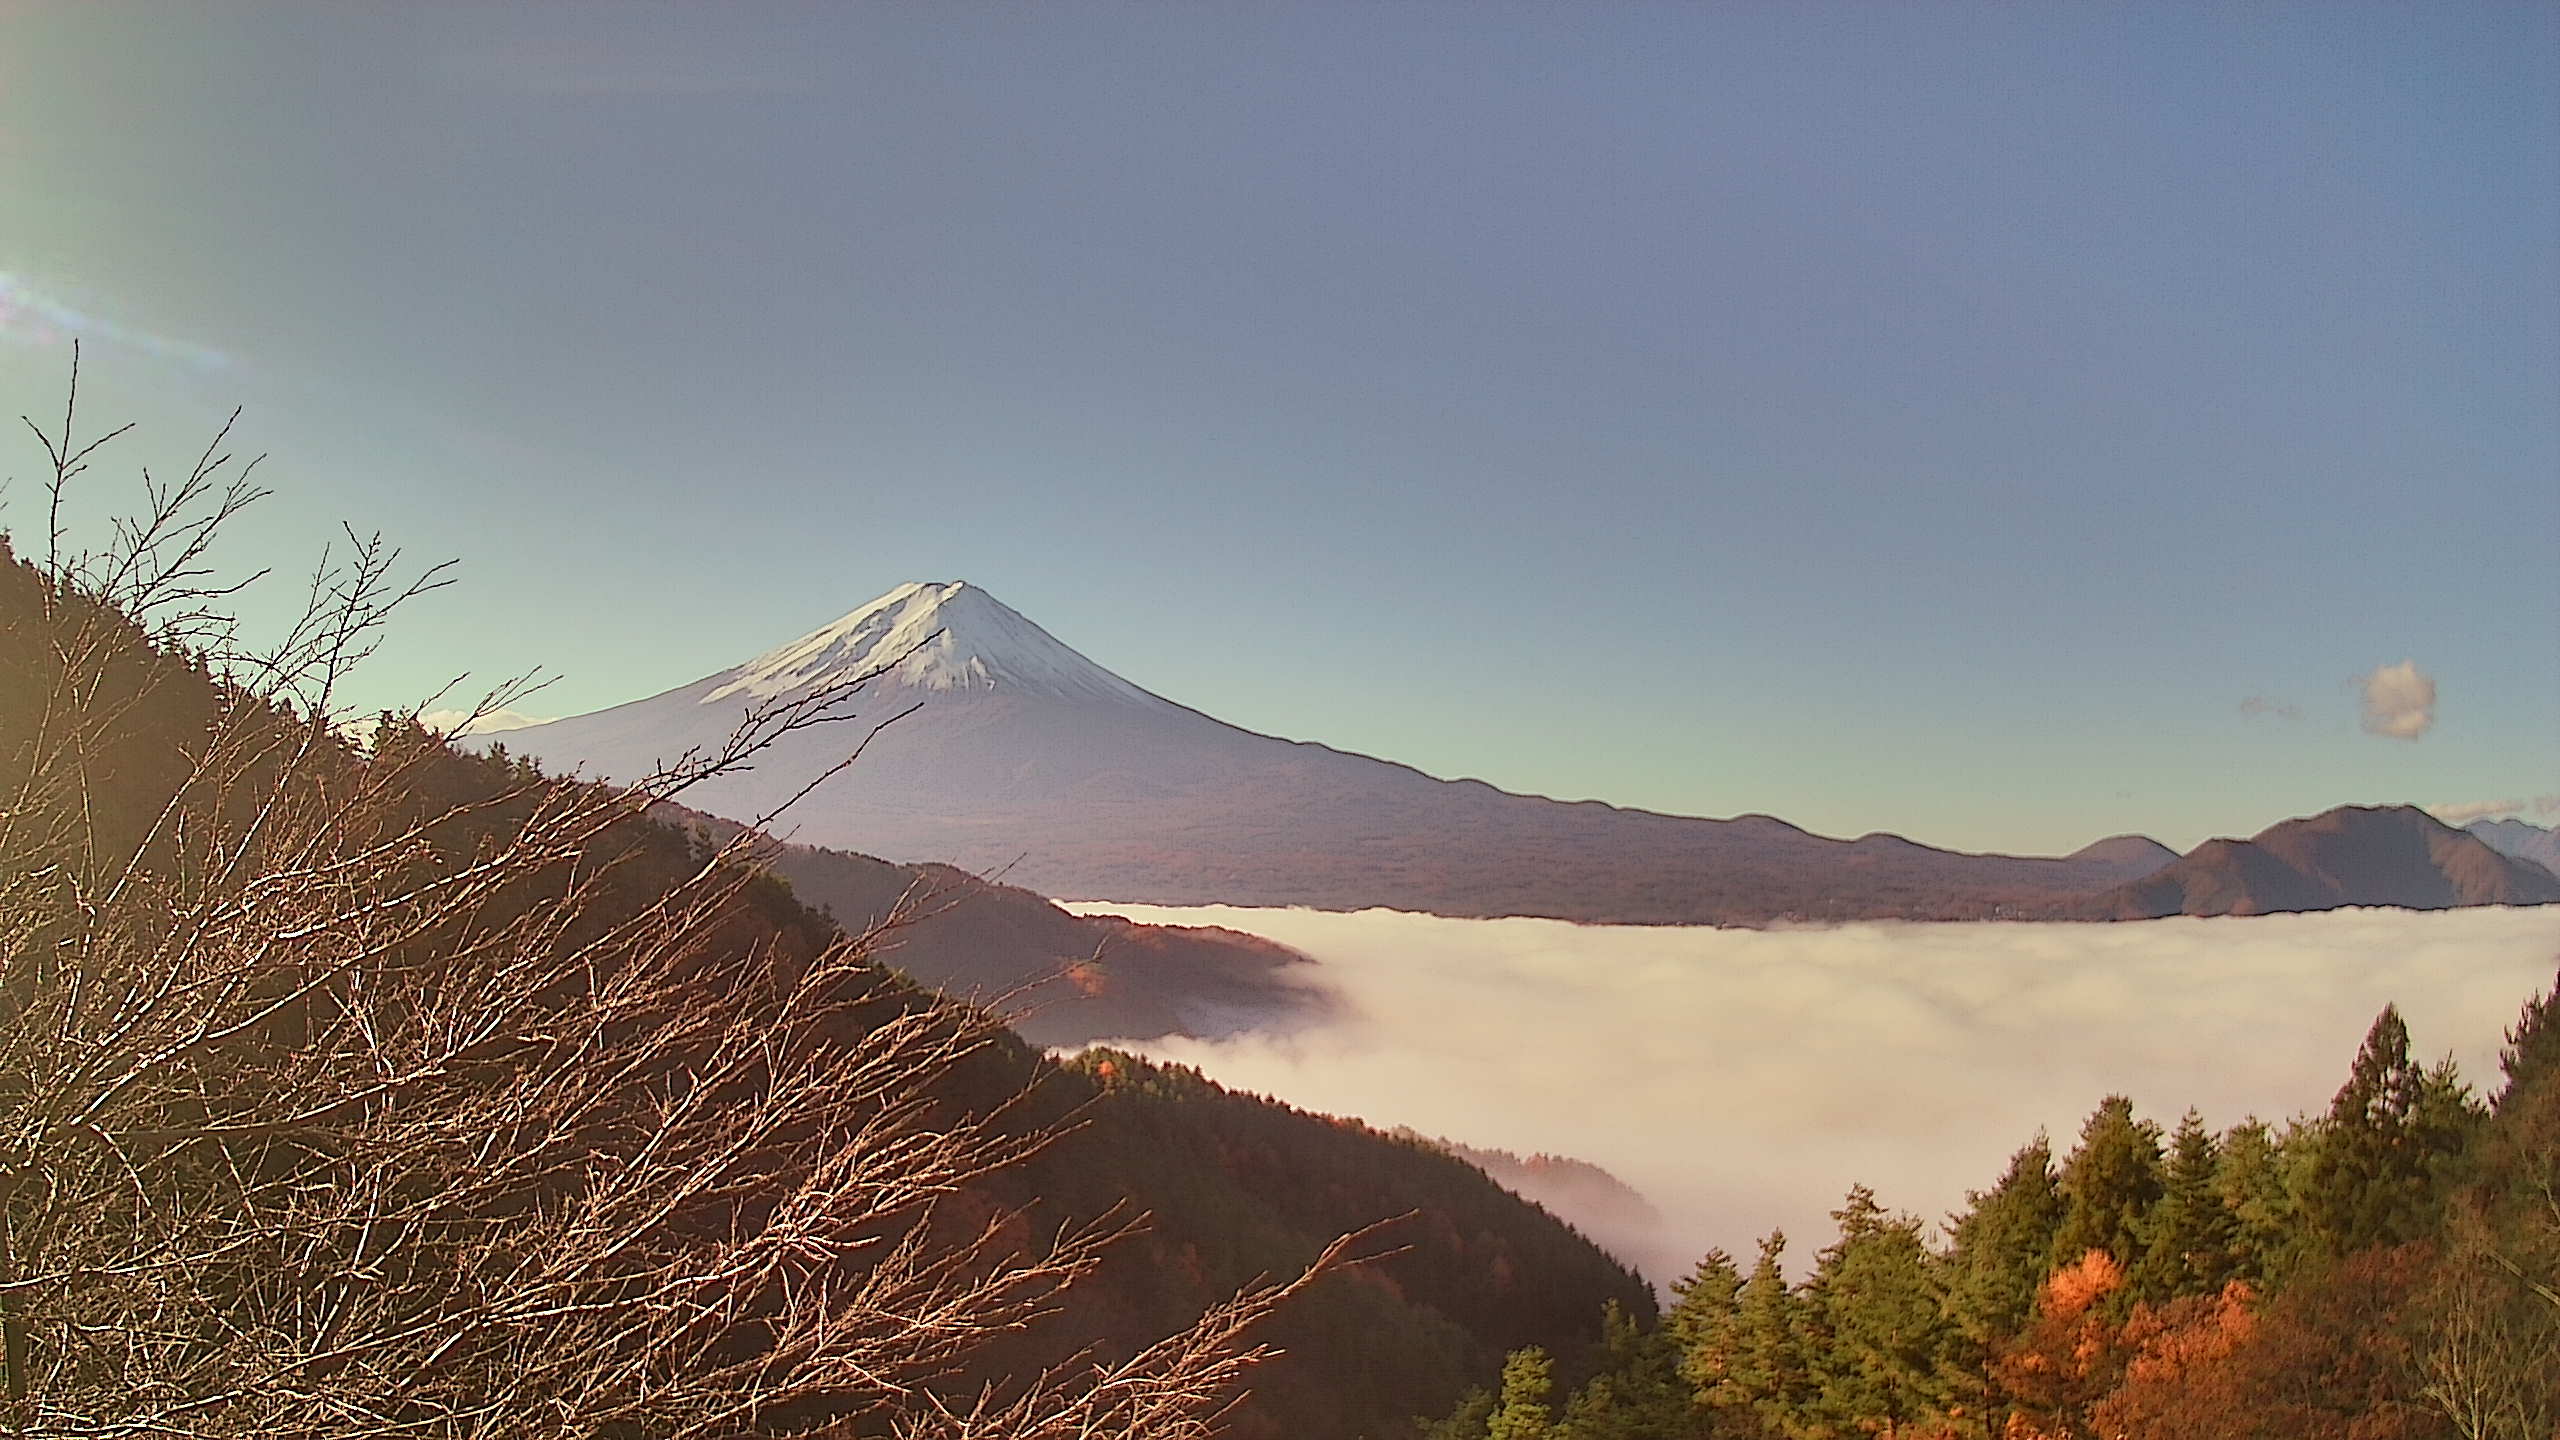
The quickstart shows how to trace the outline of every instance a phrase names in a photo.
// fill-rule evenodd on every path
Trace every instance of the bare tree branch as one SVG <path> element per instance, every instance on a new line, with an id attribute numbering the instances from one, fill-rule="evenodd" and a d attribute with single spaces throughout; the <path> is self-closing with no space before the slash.
<path id="1" fill-rule="evenodd" d="M 985 1185 L 1077 1121 L 1032 1122 L 1038 1079 L 990 1012 L 929 1000 L 870 961 L 881 932 L 848 940 L 774 921 L 760 903 L 755 829 L 697 855 L 646 819 L 648 807 L 757 759 L 788 734 L 841 720 L 867 675 L 755 711 L 725 743 L 626 787 L 588 786 L 457 754 L 408 714 L 385 717 L 366 748 L 343 739 L 342 689 L 404 604 L 450 581 L 444 565 L 411 572 L 381 537 L 353 531 L 310 575 L 302 613 L 265 647 L 244 644 L 208 555 L 224 524 L 263 494 L 228 452 L 229 425 L 97 553 L 66 552 L 60 503 L 109 434 L 78 440 L 76 377 L 59 432 L 34 426 L 49 462 L 47 657 L 0 788 L 0 1426 L 25 1436 L 728 1436 L 796 1431 L 864 1416 L 904 1436 L 1191 1437 L 1211 1434 L 1259 1358 L 1251 1327 L 1374 1239 L 1346 1236 L 1297 1279 L 1253 1288 L 1140 1354 L 990 1383 L 988 1350 L 1052 1314 L 1142 1217 L 1121 1211 L 1047 1235 Z M 121 769 L 144 753 L 170 769 L 149 785 Z M 143 651 L 134 626 L 145 623 L 173 653 Z"/>

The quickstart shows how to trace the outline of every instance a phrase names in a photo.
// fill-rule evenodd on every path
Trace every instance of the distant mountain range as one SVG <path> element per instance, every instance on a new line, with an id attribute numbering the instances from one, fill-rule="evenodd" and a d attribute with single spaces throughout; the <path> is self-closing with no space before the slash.
<path id="1" fill-rule="evenodd" d="M 2498 852 L 2475 834 L 2448 827 L 2415 807 L 2346 807 L 2272 826 L 2247 840 L 2214 839 L 2152 874 L 2065 909 L 2071 918 L 2136 919 L 2175 915 L 2246 915 L 2376 905 L 2423 909 L 2560 902 L 2560 877 L 2531 862 Z"/>
<path id="2" fill-rule="evenodd" d="M 2560 828 L 2538 826 L 2519 819 L 2478 820 L 2465 827 L 2467 831 L 2504 855 L 2533 862 L 2556 874 L 2560 874 Z"/>
<path id="3" fill-rule="evenodd" d="M 2147 837 L 2118 835 L 2059 858 L 1972 854 L 1928 847 L 1893 834 L 1827 839 L 1765 814 L 1713 820 L 1509 793 L 1477 780 L 1443 780 L 1391 761 L 1243 730 L 1153 694 L 1100 667 L 974 585 L 908 583 L 817 631 L 678 689 L 610 709 L 507 733 L 504 744 L 553 768 L 632 780 L 689 751 L 716 748 L 747 713 L 868 675 L 853 724 L 792 734 L 747 770 L 689 791 L 686 802 L 735 818 L 763 816 L 838 761 L 869 721 L 917 709 L 873 737 L 861 760 L 802 798 L 778 827 L 802 843 L 907 862 L 941 862 L 1056 897 L 1154 903 L 1404 909 L 1456 916 L 1527 915 L 1600 923 L 1763 924 L 1793 920 L 2077 917 L 2145 911 L 2154 892 L 2114 898 L 2184 861 Z M 2333 903 L 2390 903 L 2390 885 Z M 2464 894 L 2519 894 L 2478 878 Z M 2334 893 L 2312 887 L 2262 909 Z M 2223 891 L 2197 881 L 2203 904 Z"/>

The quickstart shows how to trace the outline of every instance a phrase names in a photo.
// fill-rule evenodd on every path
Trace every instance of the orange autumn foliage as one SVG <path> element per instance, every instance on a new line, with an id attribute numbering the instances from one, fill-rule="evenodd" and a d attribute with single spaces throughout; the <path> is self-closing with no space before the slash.
<path id="1" fill-rule="evenodd" d="M 2409 1296 L 2429 1259 L 2421 1246 L 2363 1252 L 2296 1281 L 2262 1306 L 2238 1286 L 2214 1296 L 2185 1300 L 2127 1321 L 2128 1343 L 2138 1348 L 2118 1388 L 2091 1408 L 2088 1433 L 2106 1440 L 2430 1440 L 2448 1433 L 2440 1417 L 2411 1399 L 2418 1393 L 2414 1361 L 2402 1320 Z"/>
<path id="2" fill-rule="evenodd" d="M 2131 1351 L 2120 1387 L 2091 1407 L 2092 1431 L 2111 1440 L 2133 1440 L 2137 1437 L 2201 1437 L 2225 1433 L 2220 1427 L 2238 1425 L 2247 1434 L 2252 1410 L 2245 1371 L 2246 1353 L 2262 1329 L 2251 1307 L 2255 1295 L 2245 1283 L 2234 1281 L 2216 1296 L 2188 1298 L 2161 1308 L 2138 1307 L 2122 1329 L 2121 1342 Z"/>
<path id="3" fill-rule="evenodd" d="M 2076 1263 L 2056 1270 L 2048 1277 L 2039 1300 L 2039 1310 L 2046 1319 L 2066 1322 L 2077 1318 L 2102 1299 L 2120 1289 L 2125 1282 L 2122 1269 L 2108 1252 L 2102 1249 L 2091 1249 Z"/>
<path id="4" fill-rule="evenodd" d="M 2126 1384 L 2180 1384 L 2196 1369 L 2225 1361 L 2255 1334 L 2254 1291 L 2246 1282 L 2234 1280 L 2215 1296 L 2180 1301 L 2157 1310 L 2140 1305 L 2122 1328 L 2121 1342 L 2134 1352 L 2126 1367 Z"/>
<path id="5" fill-rule="evenodd" d="M 2104 1315 L 2101 1302 L 2122 1290 L 2126 1279 L 2121 1266 L 2103 1249 L 2091 1249 L 2075 1262 L 2052 1271 L 2040 1289 L 2037 1318 L 1996 1359 L 1992 1374 L 1997 1387 L 2013 1406 L 2001 1433 L 2004 1440 L 2078 1440 L 2089 1435 L 2088 1418 L 2092 1407 L 2117 1387 L 2128 1358 L 2121 1329 Z"/>

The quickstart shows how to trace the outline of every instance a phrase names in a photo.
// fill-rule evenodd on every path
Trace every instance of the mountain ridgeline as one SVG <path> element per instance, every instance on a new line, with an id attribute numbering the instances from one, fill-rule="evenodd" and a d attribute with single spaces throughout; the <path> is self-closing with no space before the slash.
<path id="1" fill-rule="evenodd" d="M 2464 828 L 2501 854 L 2532 862 L 2553 873 L 2560 874 L 2560 828 L 2540 826 L 2518 819 L 2479 819 Z"/>
<path id="2" fill-rule="evenodd" d="M 362 743 L 151 638 L 112 606 L 13 558 L 0 545 L 0 952 L 13 955 L 0 1073 L 19 1115 L 90 1113 L 77 1127 L 31 1128 L 29 1170 L 61 1203 L 8 1217 L 20 1275 L 6 1318 L 9 1385 L 69 1433 L 356 1434 L 341 1407 L 391 1407 L 402 1433 L 463 1433 L 440 1412 L 647 1415 L 647 1423 L 576 1424 L 576 1434 L 741 1433 L 734 1418 L 680 1428 L 722 1396 L 767 1393 L 864 1326 L 913 1364 L 897 1376 L 828 1382 L 750 1428 L 792 1434 L 830 1415 L 908 1422 L 1005 1396 L 1136 1358 L 1245 1288 L 1300 1273 L 1335 1238 L 1383 1221 L 1378 1259 L 1322 1277 L 1250 1337 L 1281 1345 L 1232 1419 L 1240 1437 L 1385 1435 L 1450 1402 L 1508 1348 L 1589 1344 L 1609 1306 L 1650 1314 L 1651 1290 L 1583 1237 L 1443 1150 L 1225 1090 L 1194 1073 L 1097 1052 L 1067 1064 L 901 982 L 763 869 L 715 857 L 702 827 L 646 818 L 592 787 L 549 779 L 521 758 L 460 752 L 398 715 Z M 1092 939 L 1055 910 L 997 893 L 953 948 L 1029 943 L 1026 971 Z M 648 1287 L 728 1284 L 717 1250 L 776 1245 L 771 1283 L 742 1281 L 719 1312 L 647 1305 Z M 1180 938 L 1250 997 L 1293 960 L 1254 941 Z M 1075 1258 L 1052 1301 L 1017 1311 L 984 1277 L 1063 1252 Z M 392 897 L 281 911 L 300 886 L 347 884 L 377 874 Z M 994 1161 L 903 1178 L 955 1135 L 980 1135 Z M 583 1222 L 645 1182 L 668 1186 L 616 1230 Z M 891 1286 L 799 1340 L 791 1325 Z M 577 1304 L 545 1304 L 535 1285 L 585 1286 Z M 996 1308 L 931 1320 L 964 1293 Z M 240 944 L 199 938 L 214 923 L 243 927 Z M 335 1020 L 405 986 L 358 1026 Z M 633 1337 L 672 1315 L 667 1337 L 635 1350 Z M 1117 1233 L 1085 1256 L 1071 1237 Z M 866 896 L 913 883 L 884 873 Z"/>
<path id="3" fill-rule="evenodd" d="M 2450 828 L 2415 807 L 2345 807 L 2270 827 L 2247 840 L 2213 839 L 2160 870 L 2071 908 L 2073 918 L 2140 919 L 2174 915 L 2243 915 L 2322 910 L 2354 905 L 2377 905 L 2426 910 L 2474 906 L 2560 903 L 2560 877 L 2528 860 L 2501 853 L 2475 834 Z"/>
<path id="4" fill-rule="evenodd" d="M 2232 855 L 2208 845 L 2166 881 L 2149 883 L 2187 861 L 2145 836 L 2115 836 L 2059 858 L 1949 852 L 1886 833 L 1831 840 L 1764 814 L 1712 820 L 1505 792 L 1476 779 L 1444 780 L 1387 760 L 1242 730 L 1153 694 L 1092 662 L 979 588 L 951 583 L 905 585 L 831 624 L 737 666 L 651 698 L 507 734 L 506 744 L 551 768 L 628 781 L 726 737 L 750 711 L 870 676 L 854 699 L 852 732 L 914 708 L 870 738 L 862 758 L 799 799 L 782 827 L 798 842 L 903 861 L 944 863 L 1056 897 L 1145 903 L 1400 909 L 1456 916 L 1526 915 L 1599 923 L 1751 925 L 1860 919 L 2121 918 L 2170 913 L 2252 913 L 2361 904 L 2528 904 L 2560 899 L 2540 873 L 2513 868 L 2481 841 L 2420 816 L 2341 811 L 2317 821 L 2343 836 L 2325 855 L 2363 854 L 2355 864 L 2297 869 L 2274 830 Z M 794 735 L 752 772 L 717 779 L 688 799 L 739 820 L 766 816 L 844 758 L 847 733 L 823 728 Z"/>
<path id="5" fill-rule="evenodd" d="M 901 865 L 847 852 L 774 842 L 756 848 L 757 862 L 852 935 L 871 934 L 878 958 L 946 996 L 1000 1008 L 1021 1036 L 1043 1046 L 1075 1046 L 1102 1040 L 1146 1040 L 1176 1035 L 1215 1039 L 1248 1030 L 1283 1031 L 1327 1017 L 1336 1001 L 1314 981 L 1312 961 L 1280 944 L 1230 929 L 1139 924 L 1114 916 L 1075 916 L 1032 892 L 937 864 Z M 655 816 L 712 846 L 735 841 L 745 826 L 668 803 Z"/>

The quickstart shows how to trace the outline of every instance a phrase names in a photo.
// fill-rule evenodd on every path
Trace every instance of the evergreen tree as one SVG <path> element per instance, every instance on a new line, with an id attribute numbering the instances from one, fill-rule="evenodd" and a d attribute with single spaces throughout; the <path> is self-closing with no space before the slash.
<path id="1" fill-rule="evenodd" d="M 2496 1103 L 2499 1114 L 2504 1114 L 2512 1102 L 2543 1076 L 2560 1072 L 2560 980 L 2556 980 L 2552 989 L 2530 998 L 2514 1027 L 2506 1032 L 2506 1044 L 2500 1055 L 2505 1084 Z"/>
<path id="2" fill-rule="evenodd" d="M 1481 1386 L 1467 1391 L 1450 1414 L 1437 1420 L 1417 1420 L 1420 1440 L 1485 1440 L 1497 1402 L 1493 1392 Z"/>
<path id="3" fill-rule="evenodd" d="M 1840 1224 L 1839 1241 L 1825 1250 L 1807 1292 L 1810 1307 L 1817 1307 L 1827 1342 L 1812 1359 L 1816 1392 L 1813 1409 L 1838 1434 L 1854 1434 L 1882 1425 L 1888 1433 L 1941 1411 L 1952 1397 L 1946 1365 L 1953 1328 L 1944 1311 L 1944 1289 L 1915 1217 L 1886 1215 L 1866 1187 L 1856 1186 L 1834 1217 Z"/>
<path id="4" fill-rule="evenodd" d="M 1569 1402 L 1558 1433 L 1563 1440 L 1699 1440 L 1707 1434 L 1707 1412 L 1698 1406 L 1680 1372 L 1678 1348 L 1667 1326 L 1647 1329 L 1613 1301 L 1605 1311 L 1598 1369 Z"/>
<path id="5" fill-rule="evenodd" d="M 2386 1006 L 2370 1029 L 2319 1133 L 2308 1176 L 2304 1215 L 2313 1238 L 2326 1252 L 2337 1255 L 2421 1238 L 2434 1227 L 2447 1166 L 2468 1138 L 2476 1113 L 2449 1065 L 2427 1072 L 2411 1058 L 2407 1028 L 2394 1006 Z"/>
<path id="6" fill-rule="evenodd" d="M 1549 1401 L 1553 1390 L 1553 1361 L 1542 1349 L 1532 1347 L 1511 1353 L 1503 1369 L 1499 1398 L 1489 1417 L 1486 1430 L 1487 1440 L 1549 1440 L 1555 1429 Z"/>
<path id="7" fill-rule="evenodd" d="M 2472 1145 L 2488 1124 L 2489 1112 L 2462 1079 L 2450 1056 L 2425 1071 L 2409 1127 L 2419 1153 L 2427 1157 L 2430 1198 L 2437 1202 L 2460 1181 L 2459 1172 Z M 2431 1203 L 2427 1212 L 2431 1220 L 2440 1212 L 2440 1204 Z"/>
<path id="8" fill-rule="evenodd" d="M 1988 1402 L 1995 1389 L 1991 1368 L 1999 1350 L 2031 1322 L 2064 1211 L 2047 1138 L 2041 1134 L 2013 1155 L 2005 1172 L 1990 1191 L 1969 1193 L 1969 1210 L 1950 1221 L 1950 1250 L 1944 1262 L 1947 1316 L 1954 1332 L 1948 1339 L 1946 1364 L 1957 1380 L 1957 1396 L 1977 1409 Z"/>
<path id="9" fill-rule="evenodd" d="M 1807 1393 L 1803 1343 L 1798 1324 L 1799 1299 L 1784 1278 L 1781 1260 L 1786 1243 L 1783 1232 L 1774 1231 L 1762 1241 L 1752 1271 L 1736 1292 L 1730 1332 L 1730 1346 L 1708 1365 L 1695 1350 L 1683 1355 L 1682 1369 L 1700 1403 L 1710 1409 L 1750 1417 L 1774 1431 L 1787 1434 L 1800 1422 Z"/>
<path id="10" fill-rule="evenodd" d="M 2135 1296 L 2156 1304 L 2184 1296 L 2217 1292 L 2236 1272 L 2237 1221 L 2216 1186 L 2220 1147 L 2192 1108 L 2182 1118 L 2170 1145 L 2161 1200 L 2152 1212 L 2146 1248 L 2131 1277 Z"/>
<path id="11" fill-rule="evenodd" d="M 2105 1250 L 2121 1268 L 2130 1269 L 2141 1258 L 2150 1211 L 2162 1195 L 2163 1181 L 2157 1126 L 2135 1118 L 2130 1100 L 2122 1096 L 2108 1096 L 2083 1126 L 2079 1146 L 2064 1163 L 2060 1185 L 2067 1206 L 2050 1259 L 2055 1267 L 2074 1263 L 2090 1250 Z"/>
<path id="12" fill-rule="evenodd" d="M 2052 1165 L 2049 1141 L 2040 1135 L 2016 1153 L 1993 1190 L 1970 1194 L 1971 1208 L 1952 1225 L 1948 1309 L 1963 1336 L 1979 1348 L 2019 1332 L 2033 1316 L 2037 1297 L 2056 1246 L 2065 1206 Z"/>
<path id="13" fill-rule="evenodd" d="M 2220 1140 L 2214 1186 L 2234 1222 L 2234 1276 L 2262 1285 L 2278 1284 L 2290 1273 L 2302 1247 L 2295 1178 L 2304 1168 L 2304 1154 L 2311 1142 L 2290 1129 L 2281 1137 L 2263 1122 L 2251 1119 L 2234 1126 Z"/>
<path id="14" fill-rule="evenodd" d="M 1686 1277 L 1673 1285 L 1674 1304 L 1664 1317 L 1662 1329 L 1676 1348 L 1678 1369 L 1695 1394 L 1702 1396 L 1726 1381 L 1740 1342 L 1740 1296 L 1745 1277 L 1731 1256 L 1720 1248 L 1709 1251 Z"/>

